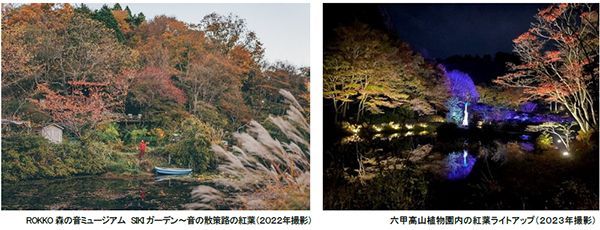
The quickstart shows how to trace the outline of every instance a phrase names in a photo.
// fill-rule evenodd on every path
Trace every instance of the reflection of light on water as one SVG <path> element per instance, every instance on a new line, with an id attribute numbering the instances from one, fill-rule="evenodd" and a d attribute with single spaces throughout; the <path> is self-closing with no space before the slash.
<path id="1" fill-rule="evenodd" d="M 476 161 L 476 158 L 468 153 L 465 149 L 461 152 L 453 152 L 448 155 L 445 160 L 445 164 L 446 174 L 447 178 L 451 180 L 457 180 L 466 178 L 471 172 Z"/>
<path id="2" fill-rule="evenodd" d="M 363 139 L 357 134 L 353 134 L 353 135 L 345 137 L 341 140 L 341 143 L 344 144 L 359 142 L 363 141 Z"/>
<path id="3" fill-rule="evenodd" d="M 379 133 L 374 135 L 373 135 L 372 139 L 374 140 L 379 138 L 383 138 L 383 135 Z"/>
<path id="4" fill-rule="evenodd" d="M 384 129 L 383 128 L 379 126 L 375 125 L 372 126 L 372 127 L 375 131 L 380 132 Z"/>

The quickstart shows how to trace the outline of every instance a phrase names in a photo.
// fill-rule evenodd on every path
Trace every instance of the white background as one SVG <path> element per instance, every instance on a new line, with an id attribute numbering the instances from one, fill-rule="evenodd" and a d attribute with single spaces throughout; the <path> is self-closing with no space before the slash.
<path id="1" fill-rule="evenodd" d="M 350 229 L 364 229 L 368 230 L 381 229 L 518 229 L 599 229 L 600 223 L 593 226 L 543 225 L 528 225 L 481 226 L 469 225 L 439 226 L 390 225 L 390 218 L 394 216 L 446 216 L 451 215 L 464 217 L 469 216 L 516 216 L 524 217 L 535 216 L 553 216 L 562 217 L 579 215 L 584 216 L 594 216 L 599 222 L 600 211 L 434 211 L 323 211 L 322 198 L 323 167 L 322 162 L 323 146 L 322 77 L 322 24 L 323 20 L 322 2 L 362 2 L 360 1 L 289 1 L 285 0 L 271 1 L 176 1 L 166 1 L 136 1 L 136 3 L 146 2 L 181 3 L 193 2 L 224 3 L 258 2 L 263 3 L 310 3 L 310 22 L 311 104 L 311 211 L 305 211 L 0 211 L 0 229 L 104 229 L 108 228 L 123 229 L 163 229 L 167 228 L 188 229 Z M 25 225 L 26 216 L 49 216 L 54 217 L 59 216 L 84 216 L 88 218 L 100 218 L 104 216 L 121 216 L 127 220 L 135 216 L 149 216 L 153 215 L 159 218 L 166 216 L 172 216 L 182 218 L 189 216 L 247 216 L 251 215 L 264 216 L 291 216 L 298 215 L 311 217 L 312 223 L 308 226 L 232 226 L 176 225 L 165 225 L 161 224 L 147 225 L 102 225 L 98 224 L 90 225 Z M 366 2 L 412 2 L 410 1 L 361 1 Z M 449 1 L 417 1 L 421 2 L 451 2 Z M 74 3 L 85 2 L 100 2 L 98 1 L 77 1 Z M 542 3 L 551 1 L 525 1 Z M 494 1 L 502 3 L 519 1 Z M 481 1 L 458 1 L 476 3 Z"/>

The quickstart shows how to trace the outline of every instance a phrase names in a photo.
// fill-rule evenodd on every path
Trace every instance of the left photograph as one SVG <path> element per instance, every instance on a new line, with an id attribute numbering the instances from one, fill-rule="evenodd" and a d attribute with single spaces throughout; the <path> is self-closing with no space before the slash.
<path id="1" fill-rule="evenodd" d="M 215 209 L 224 210 L 310 210 L 309 89 L 310 76 L 309 57 L 310 4 L 2 4 L 2 50 L 1 59 L 2 113 L 1 209 L 6 210 L 160 210 Z"/>

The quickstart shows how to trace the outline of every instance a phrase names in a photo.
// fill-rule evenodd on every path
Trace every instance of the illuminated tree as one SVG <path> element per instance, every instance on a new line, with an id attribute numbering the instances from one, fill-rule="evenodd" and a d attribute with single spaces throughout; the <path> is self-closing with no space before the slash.
<path id="1" fill-rule="evenodd" d="M 466 73 L 462 72 L 458 70 L 446 71 L 442 67 L 444 74 L 448 80 L 446 86 L 450 94 L 450 99 L 446 102 L 446 107 L 448 110 L 447 116 L 447 120 L 454 122 L 458 124 L 462 124 L 465 115 L 465 109 L 468 109 L 468 105 L 471 103 L 476 103 L 479 99 L 479 95 L 475 86 L 470 76 Z"/>
<path id="2" fill-rule="evenodd" d="M 365 112 L 376 113 L 382 113 L 384 108 L 394 108 L 405 105 L 415 105 L 410 108 L 423 113 L 430 113 L 434 111 L 428 103 L 423 103 L 420 93 L 426 89 L 422 81 L 424 76 L 422 69 L 427 68 L 422 57 L 411 50 L 407 44 L 396 41 L 387 36 L 385 32 L 372 29 L 363 24 L 356 24 L 351 26 L 341 27 L 336 30 L 337 40 L 325 50 L 323 85 L 324 89 L 324 97 L 332 101 L 337 116 L 346 117 L 346 113 L 351 105 L 357 106 L 356 120 L 360 120 L 361 115 Z"/>
<path id="3" fill-rule="evenodd" d="M 582 134 L 589 134 L 598 127 L 597 103 L 598 93 L 598 11 L 597 4 L 560 4 L 550 6 L 542 10 L 535 16 L 536 20 L 528 31 L 513 40 L 514 44 L 514 50 L 520 57 L 523 64 L 511 66 L 512 72 L 495 80 L 495 82 L 503 86 L 521 88 L 528 97 L 524 99 L 540 99 L 550 102 L 556 102 L 563 105 L 576 121 Z"/>
<path id="4" fill-rule="evenodd" d="M 477 91 L 479 95 L 479 103 L 495 106 L 512 108 L 516 108 L 522 104 L 521 101 L 523 97 L 523 93 L 521 89 L 515 88 L 505 88 L 489 86 L 476 86 Z"/>
<path id="5" fill-rule="evenodd" d="M 448 82 L 447 86 L 451 96 L 456 97 L 463 102 L 477 102 L 479 99 L 479 95 L 475 86 L 470 76 L 466 73 L 462 72 L 458 70 L 453 70 L 451 71 L 445 72 L 446 77 L 448 78 Z"/>
<path id="6" fill-rule="evenodd" d="M 575 125 L 575 123 L 569 123 L 563 124 L 555 122 L 546 122 L 538 125 L 528 126 L 526 131 L 535 132 L 541 132 L 545 134 L 550 134 L 557 137 L 560 143 L 564 146 L 566 151 L 570 151 L 570 143 L 574 133 L 573 128 Z"/>

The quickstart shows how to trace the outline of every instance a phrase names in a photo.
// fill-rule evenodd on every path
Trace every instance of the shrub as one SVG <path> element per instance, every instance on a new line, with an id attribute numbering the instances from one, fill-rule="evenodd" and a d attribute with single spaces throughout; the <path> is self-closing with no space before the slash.
<path id="1" fill-rule="evenodd" d="M 163 129 L 159 128 L 155 128 L 150 131 L 152 132 L 150 132 L 153 138 L 156 142 L 157 145 L 163 145 L 166 139 L 166 133 Z"/>
<path id="2" fill-rule="evenodd" d="M 120 134 L 117 125 L 114 123 L 107 123 L 109 124 L 104 124 L 99 126 L 98 128 L 98 132 L 96 133 L 99 139 L 100 140 L 104 142 L 114 142 L 120 140 Z"/>
<path id="3" fill-rule="evenodd" d="M 170 144 L 161 149 L 163 155 L 167 154 L 171 154 L 171 163 L 175 164 L 182 167 L 189 167 L 198 172 L 202 172 L 216 168 L 216 159 L 213 153 L 210 149 L 211 142 L 218 143 L 222 137 L 222 132 L 216 130 L 207 124 L 194 117 L 188 117 L 181 122 L 178 128 L 178 131 L 180 138 L 177 142 Z"/>
<path id="4" fill-rule="evenodd" d="M 212 105 L 208 103 L 202 102 L 197 102 L 200 104 L 196 106 L 197 110 L 194 114 L 197 117 L 203 121 L 213 125 L 216 127 L 221 128 L 232 128 L 228 126 L 230 125 L 228 119 L 224 114 L 220 113 L 219 112 L 217 108 L 216 108 Z"/>
<path id="5" fill-rule="evenodd" d="M 553 142 L 553 138 L 547 133 L 543 133 L 537 137 L 536 141 L 536 145 L 538 148 L 539 149 L 544 150 L 548 150 L 552 148 Z"/>
<path id="6" fill-rule="evenodd" d="M 154 141 L 154 137 L 152 137 L 148 134 L 150 134 L 146 128 L 143 128 L 139 129 L 134 129 L 130 131 L 128 135 L 129 143 L 133 144 L 137 144 L 138 143 L 142 140 L 149 141 Z"/>
<path id="7" fill-rule="evenodd" d="M 21 135 L 15 135 L 2 138 L 2 170 L 3 180 L 13 181 L 24 179 L 60 177 L 79 174 L 95 174 L 105 172 L 107 162 L 104 156 L 104 151 L 87 144 L 83 144 L 80 142 L 65 142 L 62 144 L 52 144 L 39 135 L 33 134 L 25 134 Z"/>

